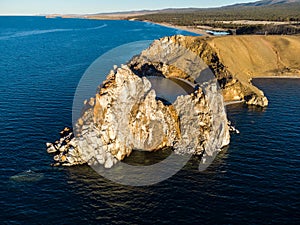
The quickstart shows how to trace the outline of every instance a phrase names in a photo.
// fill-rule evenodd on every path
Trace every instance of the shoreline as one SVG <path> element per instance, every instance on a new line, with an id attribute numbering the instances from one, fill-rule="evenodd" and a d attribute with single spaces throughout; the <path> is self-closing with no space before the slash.
<path id="1" fill-rule="evenodd" d="M 118 15 L 114 15 L 94 16 L 83 16 L 63 15 L 46 15 L 45 18 L 50 19 L 56 18 L 59 17 L 63 19 L 78 19 L 97 20 L 123 20 L 140 22 L 149 23 L 165 27 L 189 32 L 204 36 L 214 36 L 212 35 L 207 33 L 206 30 L 216 30 L 212 28 L 203 29 L 187 26 L 180 26 L 167 23 L 164 22 L 160 23 L 155 22 L 146 20 L 141 20 L 129 19 L 123 15 L 123 16 Z"/>
<path id="2" fill-rule="evenodd" d="M 182 26 L 174 25 L 168 23 L 162 22 L 164 23 L 159 23 L 151 21 L 145 20 L 140 21 L 142 22 L 154 24 L 165 27 L 169 28 L 178 29 L 176 30 L 181 30 L 197 34 L 204 36 L 214 36 L 209 34 L 206 31 L 206 30 L 198 28 L 186 26 Z M 134 21 L 139 21 L 137 20 L 131 20 Z"/>
<path id="3" fill-rule="evenodd" d="M 243 104 L 247 101 L 243 100 L 238 100 L 236 101 L 224 101 L 224 103 L 225 107 L 230 105 L 239 104 Z"/>
<path id="4" fill-rule="evenodd" d="M 292 76 L 287 75 L 273 76 L 264 76 L 252 77 L 251 80 L 256 79 L 300 79 L 300 74 L 298 75 L 290 75 Z"/>

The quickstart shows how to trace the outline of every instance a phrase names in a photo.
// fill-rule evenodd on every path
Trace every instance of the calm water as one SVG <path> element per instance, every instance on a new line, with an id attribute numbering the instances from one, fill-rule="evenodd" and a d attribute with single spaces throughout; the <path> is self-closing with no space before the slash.
<path id="1" fill-rule="evenodd" d="M 55 140 L 59 131 L 66 125 L 70 125 L 72 118 L 71 110 L 73 97 L 77 84 L 85 70 L 97 57 L 109 50 L 126 43 L 142 40 L 154 39 L 167 35 L 173 35 L 181 31 L 139 22 L 47 19 L 30 17 L 0 17 L 0 71 L 1 75 L 0 88 L 0 220 L 1 224 L 130 224 L 153 223 L 225 224 L 300 224 L 300 218 L 300 103 L 300 80 L 270 79 L 258 80 L 254 82 L 264 90 L 270 101 L 270 106 L 264 111 L 239 105 L 228 106 L 229 116 L 242 134 L 233 136 L 231 145 L 221 153 L 210 168 L 206 172 L 198 173 L 198 159 L 193 158 L 186 167 L 171 179 L 150 187 L 124 187 L 101 178 L 90 167 L 50 168 L 51 157 L 46 153 L 44 143 L 50 140 Z M 37 172 L 31 179 L 25 181 L 12 176 L 28 170 Z"/>

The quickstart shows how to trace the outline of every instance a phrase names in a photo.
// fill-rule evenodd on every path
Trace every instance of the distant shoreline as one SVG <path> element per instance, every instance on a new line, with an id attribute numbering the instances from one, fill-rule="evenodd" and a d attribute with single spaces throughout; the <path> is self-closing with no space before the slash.
<path id="1" fill-rule="evenodd" d="M 77 15 L 73 14 L 65 15 L 59 14 L 45 15 L 45 18 L 53 18 L 74 19 L 78 19 L 101 20 L 117 20 L 136 21 L 149 23 L 171 28 L 185 31 L 190 32 L 204 36 L 220 36 L 214 33 L 223 32 L 228 32 L 235 35 L 236 29 L 228 29 L 221 26 L 217 27 L 213 27 L 209 25 L 195 25 L 191 26 L 187 25 L 175 25 L 171 23 L 167 22 L 155 22 L 151 20 L 138 19 L 139 16 L 147 15 L 147 13 L 141 13 L 135 12 L 137 13 L 113 13 L 94 15 Z M 245 20 L 233 20 L 231 21 L 218 21 L 222 24 L 230 24 L 243 25 L 247 28 L 249 26 L 256 26 L 261 27 L 259 26 L 274 25 L 287 25 L 291 23 L 291 22 L 266 21 L 262 20 L 261 21 Z M 243 31 L 245 36 L 246 34 L 253 35 L 247 31 Z M 268 33 L 265 30 L 262 34 Z M 253 33 L 254 35 L 258 33 Z"/>
<path id="2" fill-rule="evenodd" d="M 143 22 L 150 23 L 158 25 L 165 27 L 181 30 L 186 31 L 197 34 L 204 36 L 213 36 L 209 34 L 206 31 L 206 30 L 198 28 L 191 27 L 187 26 L 180 26 L 174 25 L 167 23 L 160 23 L 145 20 L 140 22 Z"/>
<path id="3" fill-rule="evenodd" d="M 219 30 L 211 27 L 207 27 L 199 28 L 188 26 L 180 26 L 167 23 L 164 22 L 160 23 L 155 22 L 146 20 L 142 20 L 128 19 L 128 17 L 136 16 L 136 14 L 130 15 L 128 14 L 120 16 L 119 14 L 113 15 L 115 14 L 108 14 L 110 15 L 100 16 L 89 16 L 69 15 L 46 15 L 45 18 L 50 19 L 56 18 L 71 19 L 79 19 L 98 20 L 120 20 L 135 21 L 149 23 L 159 25 L 161 26 L 175 29 L 189 32 L 197 34 L 204 36 L 214 36 L 205 32 L 208 30 Z"/>

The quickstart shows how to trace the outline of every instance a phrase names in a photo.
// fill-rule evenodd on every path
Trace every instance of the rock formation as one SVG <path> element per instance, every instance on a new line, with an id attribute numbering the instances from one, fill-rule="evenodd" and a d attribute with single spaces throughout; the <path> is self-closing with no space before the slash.
<path id="1" fill-rule="evenodd" d="M 185 37 L 180 35 L 155 41 L 149 48 L 134 58 L 127 64 L 110 72 L 106 79 L 97 92 L 95 96 L 85 102 L 82 115 L 78 120 L 74 128 L 75 138 L 72 131 L 68 127 L 61 132 L 61 139 L 53 143 L 47 143 L 48 153 L 54 153 L 55 165 L 71 166 L 86 163 L 93 165 L 101 164 L 106 168 L 110 168 L 119 161 L 129 156 L 133 150 L 157 151 L 165 147 L 172 147 L 176 154 L 191 154 L 212 156 L 224 146 L 228 145 L 230 138 L 229 131 L 239 132 L 230 126 L 227 120 L 223 99 L 228 102 L 233 101 L 244 101 L 248 104 L 264 107 L 268 105 L 268 101 L 263 92 L 251 84 L 251 79 L 257 77 L 279 76 L 285 74 L 298 75 L 300 64 L 298 55 L 300 36 L 234 36 L 210 38 L 204 37 Z M 174 90 L 181 90 L 170 98 L 166 98 L 160 91 L 167 86 Z M 165 87 L 159 86 L 167 82 Z"/>
<path id="2" fill-rule="evenodd" d="M 84 109 L 74 128 L 75 138 L 68 140 L 69 145 L 61 144 L 57 148 L 48 143 L 50 154 L 52 149 L 57 149 L 54 159 L 58 162 L 54 165 L 72 166 L 86 162 L 90 165 L 102 165 L 106 168 L 110 168 L 119 161 L 129 156 L 133 150 L 152 151 L 157 151 L 165 147 L 172 147 L 176 154 L 212 155 L 223 147 L 229 144 L 230 139 L 228 123 L 223 100 L 216 78 L 198 55 L 177 43 L 171 38 L 166 38 L 155 42 L 138 56 L 134 57 L 128 64 L 111 71 L 107 78 L 100 87 L 95 96 L 85 102 Z M 160 90 L 154 87 L 158 78 L 158 83 L 170 82 L 166 85 L 178 85 L 174 89 L 182 89 L 182 93 L 177 93 L 173 100 L 161 95 Z M 58 143 L 65 142 L 63 137 Z"/>

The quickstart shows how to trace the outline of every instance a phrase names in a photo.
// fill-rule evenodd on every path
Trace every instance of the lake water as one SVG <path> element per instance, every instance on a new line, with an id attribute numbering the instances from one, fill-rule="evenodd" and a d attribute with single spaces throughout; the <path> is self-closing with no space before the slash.
<path id="1" fill-rule="evenodd" d="M 120 45 L 136 41 L 156 39 L 168 35 L 188 33 L 147 23 L 122 21 L 102 21 L 67 19 L 47 19 L 40 17 L 0 17 L 0 145 L 0 224 L 154 224 L 158 223 L 189 224 L 300 224 L 300 109 L 300 79 L 259 79 L 254 82 L 264 90 L 270 101 L 269 107 L 264 110 L 236 105 L 227 106 L 228 116 L 240 131 L 240 135 L 233 135 L 230 146 L 221 153 L 206 172 L 198 172 L 199 159 L 194 158 L 177 174 L 164 182 L 148 187 L 129 187 L 116 184 L 101 177 L 87 166 L 68 168 L 51 168 L 49 165 L 52 160 L 45 150 L 45 142 L 56 139 L 60 130 L 65 126 L 72 124 L 72 102 L 76 87 L 83 73 L 92 62 L 102 54 Z"/>

